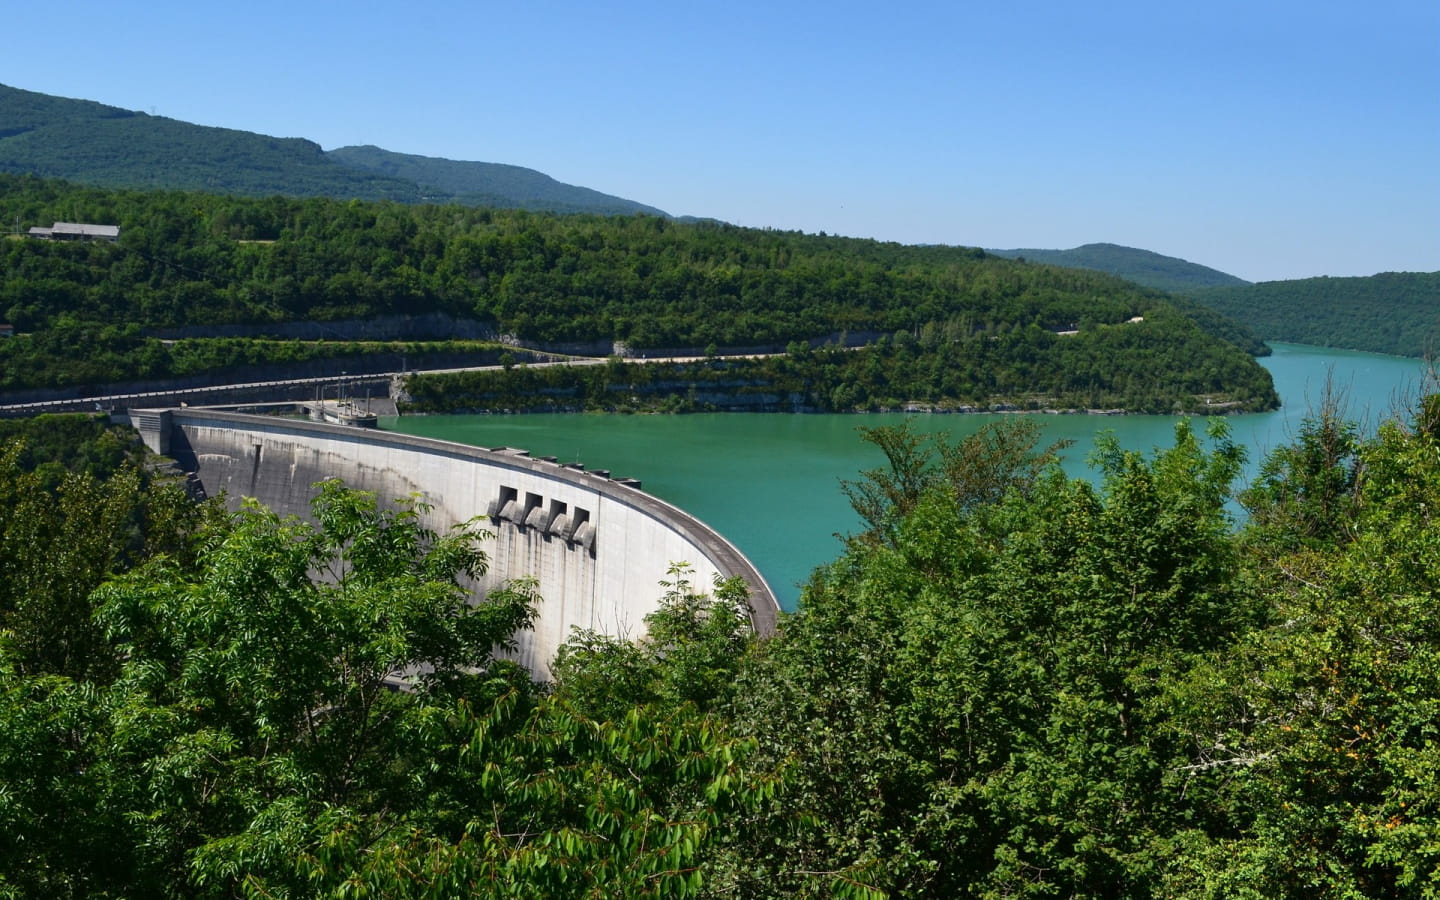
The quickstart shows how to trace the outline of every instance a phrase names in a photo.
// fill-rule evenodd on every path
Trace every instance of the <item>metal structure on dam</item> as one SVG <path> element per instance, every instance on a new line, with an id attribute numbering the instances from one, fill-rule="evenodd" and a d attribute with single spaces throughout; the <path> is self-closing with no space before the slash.
<path id="1" fill-rule="evenodd" d="M 644 617 L 657 608 L 665 590 L 659 583 L 673 562 L 690 563 L 692 585 L 707 590 L 714 577 L 740 576 L 749 587 L 750 620 L 759 634 L 772 633 L 779 607 L 770 587 L 740 551 L 699 519 L 640 490 L 637 483 L 507 448 L 489 449 L 407 435 L 286 418 L 189 408 L 130 411 L 131 421 L 152 451 L 171 457 L 196 477 L 209 496 L 225 493 L 232 507 L 251 496 L 276 512 L 309 518 L 314 483 L 338 476 L 350 486 L 375 493 L 382 502 L 418 494 L 431 507 L 424 524 L 438 531 L 481 516 L 495 537 L 485 548 L 491 568 L 476 586 L 483 593 L 519 576 L 535 577 L 541 597 L 533 629 L 516 635 L 518 649 L 510 656 L 541 678 L 547 678 L 554 654 L 576 626 L 630 639 L 642 634 Z"/>

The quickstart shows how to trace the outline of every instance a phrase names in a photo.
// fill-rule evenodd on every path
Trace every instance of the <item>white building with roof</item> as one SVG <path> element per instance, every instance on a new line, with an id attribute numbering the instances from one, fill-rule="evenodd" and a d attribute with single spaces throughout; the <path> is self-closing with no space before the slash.
<path id="1" fill-rule="evenodd" d="M 119 226 L 84 223 L 56 222 L 50 227 L 37 226 L 30 228 L 28 233 L 30 237 L 53 240 L 106 241 L 113 242 L 118 240 Z"/>

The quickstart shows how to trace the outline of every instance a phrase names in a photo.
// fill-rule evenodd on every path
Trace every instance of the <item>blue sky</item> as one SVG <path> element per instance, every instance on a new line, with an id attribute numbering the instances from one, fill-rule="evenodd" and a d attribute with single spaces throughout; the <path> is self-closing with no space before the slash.
<path id="1" fill-rule="evenodd" d="M 413 2 L 81 3 L 5 3 L 0 83 L 213 125 L 315 140 L 326 148 L 372 143 L 395 151 L 529 166 L 554 177 L 684 214 L 718 217 L 734 223 L 921 243 L 1057 248 L 1105 240 L 1189 259 L 1252 280 L 1440 270 L 1440 4 L 1430 0 L 1351 2 L 1064 3 L 1039 0 L 994 3 L 710 2 Z"/>

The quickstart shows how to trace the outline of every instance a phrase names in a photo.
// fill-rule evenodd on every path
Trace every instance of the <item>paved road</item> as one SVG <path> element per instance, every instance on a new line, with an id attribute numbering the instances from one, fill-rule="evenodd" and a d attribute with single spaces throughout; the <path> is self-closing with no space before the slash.
<path id="1" fill-rule="evenodd" d="M 56 411 L 75 411 L 138 408 L 148 405 L 173 405 L 177 403 L 198 403 L 216 395 L 235 392 L 260 393 L 267 391 L 293 391 L 298 388 L 310 387 L 323 396 L 324 390 L 333 387 L 338 391 L 341 385 L 366 384 L 388 381 L 398 376 L 417 373 L 432 374 L 490 370 L 503 368 L 497 365 L 434 369 L 425 369 L 358 375 L 329 376 L 215 385 L 170 390 L 102 395 L 14 404 L 0 404 L 0 416 L 28 415 Z M 538 362 L 523 364 L 532 367 L 595 365 L 607 363 L 608 358 L 582 357 L 570 357 L 547 362 Z M 691 362 L 706 359 L 702 356 L 625 359 L 631 363 Z M 779 354 L 758 354 L 738 358 L 760 358 Z"/>

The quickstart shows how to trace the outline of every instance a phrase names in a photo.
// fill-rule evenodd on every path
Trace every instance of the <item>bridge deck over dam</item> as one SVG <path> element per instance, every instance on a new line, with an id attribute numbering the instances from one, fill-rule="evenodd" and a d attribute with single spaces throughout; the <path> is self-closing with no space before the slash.
<path id="1" fill-rule="evenodd" d="M 642 635 L 644 617 L 657 608 L 665 590 L 659 583 L 672 563 L 689 563 L 694 587 L 707 590 L 715 577 L 740 576 L 749 587 L 750 620 L 759 634 L 773 632 L 779 607 L 770 587 L 739 550 L 697 518 L 640 490 L 638 484 L 505 448 L 487 449 L 427 438 L 284 418 L 190 408 L 130 411 L 130 419 L 151 449 L 174 459 L 213 496 L 224 492 L 232 508 L 251 496 L 278 513 L 309 518 L 315 483 L 336 476 L 351 486 L 376 493 L 382 502 L 417 495 L 432 507 L 423 522 L 440 531 L 480 516 L 496 537 L 485 547 L 492 565 L 477 586 L 482 593 L 520 576 L 534 576 L 542 598 L 533 629 L 517 635 L 518 649 L 510 656 L 544 679 L 554 654 L 575 626 L 629 639 Z"/>

